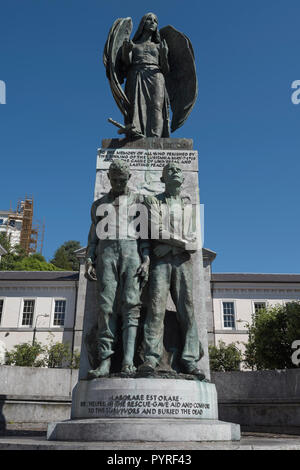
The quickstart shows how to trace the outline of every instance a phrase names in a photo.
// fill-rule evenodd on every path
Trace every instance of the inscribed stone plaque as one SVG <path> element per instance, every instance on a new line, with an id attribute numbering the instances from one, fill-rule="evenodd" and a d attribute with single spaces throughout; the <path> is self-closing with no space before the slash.
<path id="1" fill-rule="evenodd" d="M 104 169 L 108 169 L 111 162 L 116 158 L 121 159 L 127 162 L 132 170 L 136 168 L 143 170 L 151 168 L 153 170 L 161 170 L 166 164 L 170 162 L 178 164 L 183 171 L 198 171 L 198 152 L 193 150 L 172 150 L 150 149 L 152 150 L 144 149 L 98 149 L 97 166 L 97 170 Z"/>

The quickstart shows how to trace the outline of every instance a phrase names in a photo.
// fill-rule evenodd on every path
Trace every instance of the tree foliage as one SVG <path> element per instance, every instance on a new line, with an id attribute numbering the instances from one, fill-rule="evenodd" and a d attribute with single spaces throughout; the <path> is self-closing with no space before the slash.
<path id="1" fill-rule="evenodd" d="M 285 305 L 279 305 L 269 308 L 261 310 L 253 316 L 252 324 L 248 325 L 249 331 L 249 337 L 245 352 L 245 364 L 252 369 L 279 369 L 292 368 L 297 367 L 292 363 L 291 358 L 293 351 L 291 346 L 294 341 L 300 339 L 300 302 L 290 302 Z"/>
<path id="2" fill-rule="evenodd" d="M 38 342 L 34 342 L 34 344 L 28 343 L 21 343 L 15 346 L 11 351 L 6 353 L 6 365 L 11 365 L 27 367 L 39 367 L 44 365 L 43 359 L 39 359 L 39 357 L 44 351 L 44 347 Z"/>
<path id="3" fill-rule="evenodd" d="M 209 352 L 210 366 L 212 371 L 223 371 L 221 372 L 230 371 L 236 371 L 240 370 L 241 363 L 243 359 L 241 351 L 238 348 L 234 343 L 227 345 L 222 341 L 219 341 L 218 346 L 209 346 Z"/>
<path id="4" fill-rule="evenodd" d="M 10 247 L 11 248 L 9 240 L 5 232 L 0 232 L 0 244 L 6 251 L 10 251 Z"/>
<path id="5" fill-rule="evenodd" d="M 61 368 L 70 364 L 72 355 L 71 352 L 70 347 L 68 343 L 61 343 L 57 342 L 55 343 L 51 342 L 49 346 L 46 346 L 45 351 L 45 365 L 49 368 Z"/>
<path id="6" fill-rule="evenodd" d="M 77 249 L 81 248 L 80 242 L 73 240 L 71 240 L 66 242 L 55 251 L 54 257 L 51 261 L 51 263 L 60 268 L 66 270 L 75 271 L 79 271 L 79 262 L 74 253 Z"/>
<path id="7" fill-rule="evenodd" d="M 7 254 L 2 256 L 0 267 L 0 271 L 56 271 L 61 269 L 53 264 L 47 262 L 43 256 L 39 253 L 35 253 L 29 256 L 27 256 L 25 251 L 19 245 L 12 247 L 8 238 L 6 234 L 3 231 L 0 235 L 0 244 L 7 250 Z"/>
<path id="8" fill-rule="evenodd" d="M 33 255 L 26 257 L 23 258 L 15 263 L 14 268 L 14 270 L 21 271 L 56 271 L 61 269 L 51 263 L 46 262 L 45 258 L 44 258 L 39 254 L 33 254 Z"/>
<path id="9" fill-rule="evenodd" d="M 79 361 L 80 355 L 77 351 L 72 355 L 71 349 L 69 343 L 53 342 L 52 339 L 48 345 L 43 345 L 35 340 L 34 344 L 28 342 L 16 345 L 12 350 L 6 353 L 6 365 L 11 365 L 25 367 L 37 367 L 60 368 L 70 368 L 74 369 L 79 368 Z"/>

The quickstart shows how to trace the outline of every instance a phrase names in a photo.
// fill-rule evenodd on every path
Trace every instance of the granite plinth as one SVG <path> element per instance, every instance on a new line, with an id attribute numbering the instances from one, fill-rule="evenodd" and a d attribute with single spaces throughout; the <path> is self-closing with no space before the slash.
<path id="1" fill-rule="evenodd" d="M 177 150 L 169 149 L 132 149 L 124 148 L 120 149 L 110 148 L 103 148 L 98 149 L 97 170 L 108 170 L 110 165 L 114 159 L 120 159 L 125 161 L 133 171 L 136 167 L 139 170 L 160 170 L 160 173 L 167 163 L 174 163 L 180 166 L 183 172 L 188 171 L 198 171 L 198 153 L 196 150 L 176 149 Z"/>
<path id="2" fill-rule="evenodd" d="M 134 379 L 126 378 L 101 378 L 88 381 L 80 380 L 73 390 L 71 419 L 123 418 L 128 417 L 141 419 L 145 418 L 210 419 L 214 420 L 218 419 L 217 395 L 215 385 L 197 380 L 188 380 L 141 378 Z"/>
<path id="3" fill-rule="evenodd" d="M 146 195 L 158 194 L 164 191 L 164 185 L 161 181 L 162 167 L 168 161 L 180 162 L 184 177 L 184 181 L 182 189 L 182 194 L 189 197 L 196 215 L 198 232 L 197 237 L 199 249 L 196 253 L 192 254 L 193 274 L 193 286 L 194 308 L 199 337 L 205 354 L 200 361 L 199 366 L 204 372 L 208 380 L 210 376 L 208 353 L 207 330 L 207 317 L 211 318 L 211 297 L 210 282 L 205 279 L 206 274 L 201 250 L 202 244 L 198 174 L 198 152 L 193 149 L 193 139 L 156 138 L 152 137 L 133 140 L 121 139 L 102 139 L 102 148 L 98 149 L 94 199 L 100 198 L 110 190 L 110 183 L 107 176 L 108 166 L 112 158 L 121 156 L 130 163 L 132 175 L 128 185 L 131 191 Z M 95 352 L 90 348 L 98 322 L 97 287 L 86 282 L 84 275 L 84 266 L 80 271 L 79 289 L 81 298 L 76 319 L 76 326 L 75 343 L 76 347 L 81 348 L 79 379 L 85 379 L 89 370 L 98 367 Z M 174 353 L 167 346 L 167 333 L 163 343 L 171 364 Z M 167 306 L 167 312 L 174 313 L 176 309 L 169 294 Z M 172 318 L 173 331 L 178 331 L 178 326 L 176 322 L 176 314 Z M 83 338 L 81 343 L 80 338 L 81 330 Z M 142 307 L 146 311 L 146 302 Z M 117 372 L 121 369 L 115 369 L 111 372 Z"/>
<path id="4" fill-rule="evenodd" d="M 71 420 L 55 423 L 50 423 L 48 427 L 47 438 L 50 441 L 107 442 L 125 441 L 164 442 L 173 442 L 236 441 L 240 440 L 240 429 L 239 425 L 215 420 L 192 420 L 188 419 L 180 420 L 176 419 L 126 418 L 117 419 L 101 418 L 99 419 L 75 420 Z"/>
<path id="5" fill-rule="evenodd" d="M 142 138 L 131 140 L 125 138 L 121 139 L 114 138 L 112 139 L 102 139 L 102 148 L 114 148 L 118 149 L 122 148 L 145 149 L 167 149 L 180 150 L 178 149 L 193 150 L 193 139 L 181 138 L 165 138 L 150 137 L 146 138 Z"/>
<path id="6" fill-rule="evenodd" d="M 47 439 L 61 441 L 102 442 L 117 441 L 179 442 L 198 441 L 228 441 L 240 439 L 240 425 L 218 421 L 217 394 L 214 384 L 197 380 L 149 379 L 102 378 L 89 381 L 83 380 L 79 381 L 73 391 L 72 406 L 72 420 L 50 423 L 48 427 Z"/>

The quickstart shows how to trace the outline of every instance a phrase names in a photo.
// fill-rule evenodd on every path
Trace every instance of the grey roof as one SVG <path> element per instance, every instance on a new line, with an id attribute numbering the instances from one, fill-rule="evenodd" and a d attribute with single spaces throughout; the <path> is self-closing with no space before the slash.
<path id="1" fill-rule="evenodd" d="M 212 273 L 212 282 L 226 282 L 261 283 L 300 283 L 300 274 L 282 274 L 270 273 L 272 274 L 264 273 Z"/>
<path id="2" fill-rule="evenodd" d="M 79 278 L 79 273 L 76 271 L 0 271 L 0 281 L 17 281 L 21 280 L 24 281 L 55 281 L 77 281 Z"/>
<path id="3" fill-rule="evenodd" d="M 300 283 L 300 274 L 278 274 L 256 273 L 212 273 L 212 282 L 221 282 L 250 283 Z M 20 280 L 25 281 L 68 281 L 73 282 L 79 280 L 79 273 L 76 271 L 0 271 L 0 281 L 16 281 Z"/>
<path id="4" fill-rule="evenodd" d="M 210 259 L 210 261 L 213 261 L 215 259 L 216 255 L 217 254 L 213 251 L 206 248 L 203 248 L 202 251 L 204 259 L 206 257 Z M 74 253 L 78 259 L 79 258 L 85 257 L 87 247 L 82 247 L 74 251 Z"/>

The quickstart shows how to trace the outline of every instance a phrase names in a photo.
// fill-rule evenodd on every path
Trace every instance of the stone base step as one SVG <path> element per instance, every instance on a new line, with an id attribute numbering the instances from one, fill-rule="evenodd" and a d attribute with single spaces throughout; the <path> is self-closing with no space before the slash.
<path id="1" fill-rule="evenodd" d="M 96 419 L 70 420 L 48 424 L 47 440 L 64 441 L 93 442 L 100 441 L 106 442 L 111 441 L 179 442 L 198 441 L 235 441 L 240 440 L 240 425 L 216 420 L 177 419 L 133 418 L 102 418 Z"/>

